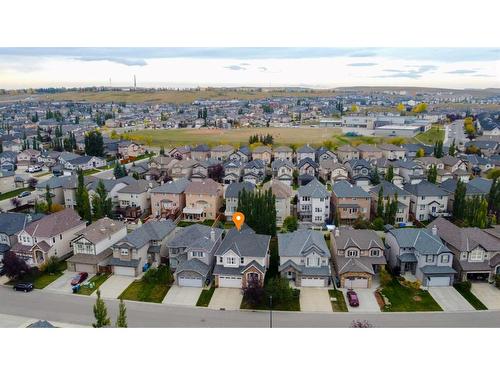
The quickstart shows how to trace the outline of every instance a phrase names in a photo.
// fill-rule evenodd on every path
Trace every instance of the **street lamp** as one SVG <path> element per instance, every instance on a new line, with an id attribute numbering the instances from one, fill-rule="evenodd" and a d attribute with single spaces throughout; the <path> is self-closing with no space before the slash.
<path id="1" fill-rule="evenodd" d="M 270 304 L 270 328 L 272 328 L 272 295 L 269 296 Z"/>

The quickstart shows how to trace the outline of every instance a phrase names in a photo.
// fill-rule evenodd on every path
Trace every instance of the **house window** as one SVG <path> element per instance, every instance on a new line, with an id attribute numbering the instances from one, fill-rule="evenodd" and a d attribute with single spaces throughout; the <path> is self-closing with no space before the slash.
<path id="1" fill-rule="evenodd" d="M 433 262 L 434 256 L 432 255 L 427 255 L 426 258 L 426 262 L 428 263 Z"/>
<path id="2" fill-rule="evenodd" d="M 442 254 L 441 261 L 443 263 L 448 263 L 449 261 L 449 257 L 451 257 L 447 254 L 443 255 Z"/>
<path id="3" fill-rule="evenodd" d="M 483 251 L 480 249 L 476 249 L 470 252 L 469 261 L 482 261 L 483 259 Z"/>
<path id="4" fill-rule="evenodd" d="M 243 264 L 244 264 L 244 257 L 241 257 L 240 259 L 240 263 Z"/>
<path id="5" fill-rule="evenodd" d="M 230 265 L 235 265 L 236 263 L 236 259 L 233 257 L 226 257 L 226 263 Z"/>
<path id="6" fill-rule="evenodd" d="M 222 263 L 223 263 L 223 258 L 221 255 L 219 258 L 219 262 Z"/>
<path id="7" fill-rule="evenodd" d="M 193 251 L 192 253 L 192 257 L 203 257 L 203 252 L 201 251 Z"/>
<path id="8" fill-rule="evenodd" d="M 371 250 L 370 252 L 370 256 L 374 257 L 378 257 L 379 255 L 379 250 Z"/>
<path id="9" fill-rule="evenodd" d="M 348 250 L 347 253 L 347 257 L 357 257 L 358 255 L 358 251 L 356 250 Z"/>
<path id="10" fill-rule="evenodd" d="M 128 249 L 121 248 L 123 249 L 120 250 L 120 254 L 123 256 L 127 256 L 129 253 Z"/>

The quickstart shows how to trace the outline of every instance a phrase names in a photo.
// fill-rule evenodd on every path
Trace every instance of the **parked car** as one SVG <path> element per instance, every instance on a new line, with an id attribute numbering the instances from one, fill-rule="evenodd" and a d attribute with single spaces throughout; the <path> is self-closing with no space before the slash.
<path id="1" fill-rule="evenodd" d="M 88 273 L 86 272 L 81 272 L 76 275 L 75 275 L 71 281 L 71 285 L 74 286 L 79 284 L 86 280 L 88 276 Z"/>
<path id="2" fill-rule="evenodd" d="M 32 291 L 34 289 L 34 285 L 32 283 L 26 282 L 19 282 L 14 285 L 13 289 L 17 291 L 24 291 L 25 293 L 28 292 Z"/>
<path id="3" fill-rule="evenodd" d="M 28 196 L 32 193 L 29 191 L 25 191 L 21 192 L 18 196 L 18 198 L 23 198 Z"/>
<path id="4" fill-rule="evenodd" d="M 356 292 L 350 289 L 350 290 L 347 291 L 347 295 L 348 301 L 350 306 L 354 307 L 358 307 L 359 305 L 359 300 L 357 295 Z"/>
<path id="5" fill-rule="evenodd" d="M 27 172 L 32 173 L 38 172 L 42 171 L 42 167 L 38 165 L 33 165 L 28 167 Z"/>

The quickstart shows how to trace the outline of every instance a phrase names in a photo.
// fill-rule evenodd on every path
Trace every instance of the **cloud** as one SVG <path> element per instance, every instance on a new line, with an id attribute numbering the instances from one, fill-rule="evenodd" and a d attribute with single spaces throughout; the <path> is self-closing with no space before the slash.
<path id="1" fill-rule="evenodd" d="M 347 64 L 348 66 L 355 67 L 366 67 L 379 65 L 377 63 L 363 62 L 359 62 L 357 63 L 353 63 Z"/>
<path id="2" fill-rule="evenodd" d="M 242 65 L 228 65 L 230 66 L 226 66 L 223 68 L 235 71 L 246 70 L 246 68 L 241 66 Z"/>
<path id="3" fill-rule="evenodd" d="M 455 70 L 446 72 L 448 74 L 470 74 L 477 73 L 477 70 L 465 69 L 459 69 Z"/>
<path id="4" fill-rule="evenodd" d="M 471 76 L 476 77 L 482 77 L 487 78 L 496 77 L 493 75 L 485 74 L 481 74 L 477 73 L 479 74 L 474 74 Z"/>
<path id="5" fill-rule="evenodd" d="M 269 70 L 265 67 L 263 66 L 259 66 L 261 67 L 258 67 L 258 70 L 261 72 L 265 72 Z"/>
<path id="6" fill-rule="evenodd" d="M 417 79 L 422 77 L 426 73 L 431 73 L 438 69 L 438 67 L 434 65 L 416 65 L 418 66 L 410 65 L 405 66 L 411 69 L 384 69 L 383 71 L 391 74 L 379 75 L 371 78 L 404 78 Z"/>
<path id="7" fill-rule="evenodd" d="M 148 65 L 146 61 L 142 59 L 132 59 L 116 57 L 97 57 L 87 56 L 85 57 L 76 57 L 77 60 L 84 61 L 107 61 L 128 66 L 143 66 Z"/>

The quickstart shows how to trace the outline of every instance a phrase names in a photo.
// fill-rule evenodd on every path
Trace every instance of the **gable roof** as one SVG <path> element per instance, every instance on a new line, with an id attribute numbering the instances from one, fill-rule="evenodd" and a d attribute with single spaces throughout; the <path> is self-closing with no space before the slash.
<path id="1" fill-rule="evenodd" d="M 51 237 L 64 232 L 70 229 L 85 223 L 80 217 L 76 211 L 70 208 L 66 208 L 58 212 L 45 216 L 39 220 L 30 223 L 25 227 L 26 232 L 35 237 Z"/>
<path id="2" fill-rule="evenodd" d="M 330 252 L 322 233 L 314 230 L 299 230 L 289 233 L 277 233 L 279 253 L 280 256 L 295 257 L 299 257 L 307 255 L 311 250 L 314 250 L 323 256 L 330 258 Z"/>
<path id="3" fill-rule="evenodd" d="M 41 218 L 44 215 L 29 215 L 21 213 L 7 212 L 0 212 L 0 233 L 3 233 L 9 236 L 16 234 L 24 228 L 28 224 Z"/>
<path id="4" fill-rule="evenodd" d="M 94 244 L 109 237 L 110 236 L 126 227 L 124 223 L 120 221 L 116 221 L 111 219 L 107 217 L 104 217 L 94 222 L 87 227 L 83 230 L 77 233 L 76 236 L 82 236 Z"/>
<path id="5" fill-rule="evenodd" d="M 399 198 L 400 197 L 405 196 L 410 196 L 409 192 L 406 191 L 400 188 L 392 183 L 388 181 L 383 180 L 381 183 L 377 185 L 370 189 L 370 193 L 371 192 L 375 194 L 378 194 L 380 189 L 383 188 L 383 195 L 384 197 L 393 196 L 397 193 Z"/>
<path id="6" fill-rule="evenodd" d="M 255 231 L 246 225 L 244 225 L 240 231 L 235 228 L 230 229 L 226 235 L 226 236 L 218 248 L 215 253 L 216 256 L 225 254 L 227 251 L 232 250 L 237 253 L 241 257 L 254 257 L 261 258 L 266 256 L 269 246 L 271 236 L 267 235 L 256 234 Z"/>
<path id="7" fill-rule="evenodd" d="M 245 190 L 248 192 L 254 191 L 256 186 L 252 183 L 247 181 L 242 181 L 244 182 L 234 182 L 228 185 L 225 192 L 225 198 L 238 198 L 240 191 Z"/>
<path id="8" fill-rule="evenodd" d="M 169 181 L 161 185 L 156 187 L 151 190 L 151 193 L 163 193 L 178 194 L 183 193 L 190 182 L 187 178 L 182 178 L 174 181 Z"/>
<path id="9" fill-rule="evenodd" d="M 161 241 L 176 228 L 176 227 L 172 220 L 169 219 L 165 221 L 149 221 L 133 231 L 117 243 L 128 242 L 126 243 L 131 243 L 134 247 L 138 248 L 142 247 L 148 243 L 153 240 Z"/>
<path id="10" fill-rule="evenodd" d="M 352 246 L 359 248 L 361 250 L 367 250 L 373 247 L 377 247 L 384 250 L 384 245 L 381 239 L 374 230 L 368 229 L 341 229 L 338 237 L 334 236 L 332 238 L 336 245 L 337 249 L 342 250 Z"/>
<path id="11" fill-rule="evenodd" d="M 360 198 L 369 198 L 370 194 L 357 185 L 351 185 L 348 181 L 342 180 L 333 184 L 333 192 L 336 197 L 341 198 L 359 197 Z"/>
<path id="12" fill-rule="evenodd" d="M 199 181 L 191 181 L 185 189 L 185 194 L 195 194 L 214 195 L 218 194 L 220 188 L 220 184 L 209 178 Z"/>
<path id="13" fill-rule="evenodd" d="M 293 196 L 294 195 L 293 190 L 291 187 L 280 181 L 275 179 L 271 179 L 262 186 L 263 190 L 266 190 L 271 189 L 271 191 L 275 196 L 278 199 L 287 199 Z"/>
<path id="14" fill-rule="evenodd" d="M 301 196 L 309 196 L 313 198 L 328 198 L 330 197 L 330 193 L 322 183 L 320 182 L 314 177 L 308 184 L 304 186 L 300 186 L 298 190 L 298 194 Z"/>
<path id="15" fill-rule="evenodd" d="M 389 231 L 395 238 L 400 247 L 411 248 L 423 255 L 436 255 L 445 252 L 450 252 L 450 250 L 446 247 L 438 236 L 434 236 L 430 230 L 422 228 L 404 228 L 400 229 L 393 229 Z"/>
<path id="16" fill-rule="evenodd" d="M 403 187 L 406 191 L 416 196 L 447 196 L 448 192 L 434 184 L 424 180 L 417 184 L 405 184 Z"/>
<path id="17" fill-rule="evenodd" d="M 213 228 L 205 225 L 199 224 L 194 224 L 183 228 L 179 228 L 179 232 L 176 233 L 175 236 L 168 241 L 167 246 L 175 248 L 180 247 L 187 248 L 195 246 L 199 247 L 203 247 L 202 244 L 204 243 L 207 250 L 213 246 L 213 242 L 211 242 L 211 233 L 213 229 L 215 236 L 216 240 L 223 234 L 223 230 L 219 228 Z M 206 245 L 209 244 L 210 246 Z"/>

